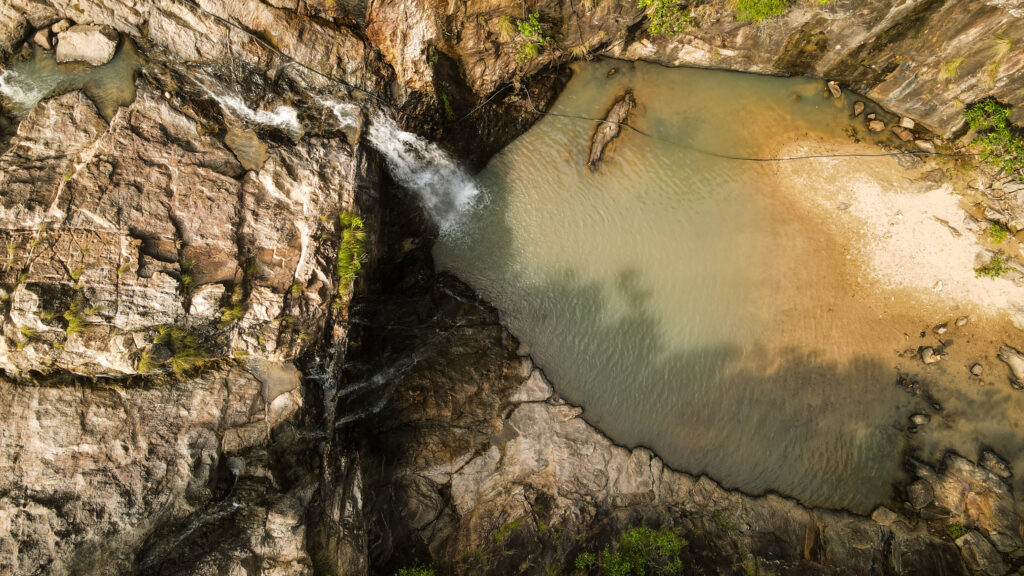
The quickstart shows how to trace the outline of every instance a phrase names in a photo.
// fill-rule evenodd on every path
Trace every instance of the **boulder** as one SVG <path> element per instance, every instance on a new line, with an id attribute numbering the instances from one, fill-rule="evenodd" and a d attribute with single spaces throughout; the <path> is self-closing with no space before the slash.
<path id="1" fill-rule="evenodd" d="M 892 132 L 898 136 L 902 141 L 909 141 L 913 139 L 913 133 L 908 129 L 902 126 L 897 125 L 891 128 Z"/>
<path id="2" fill-rule="evenodd" d="M 921 349 L 920 354 L 922 361 L 926 364 L 932 364 L 940 361 L 942 356 L 938 353 L 936 353 L 934 349 L 930 347 L 925 347 Z"/>
<path id="3" fill-rule="evenodd" d="M 45 50 L 52 50 L 53 47 L 50 34 L 50 30 L 46 28 L 37 31 L 33 37 L 33 42 L 37 45 Z"/>
<path id="4" fill-rule="evenodd" d="M 934 492 L 930 483 L 922 478 L 908 485 L 907 492 L 908 502 L 915 508 L 920 509 L 929 505 L 934 499 Z"/>
<path id="5" fill-rule="evenodd" d="M 928 140 L 923 140 L 919 139 L 915 140 L 915 144 L 919 150 L 929 153 L 935 153 L 936 149 L 934 143 Z"/>
<path id="6" fill-rule="evenodd" d="M 1001 556 L 988 540 L 977 532 L 971 531 L 957 539 L 955 543 L 960 549 L 963 559 L 971 574 L 978 576 L 1004 576 L 1009 569 Z"/>
<path id="7" fill-rule="evenodd" d="M 59 34 L 67 30 L 72 26 L 72 22 L 67 19 L 62 19 L 51 26 L 51 31 L 55 34 Z"/>
<path id="8" fill-rule="evenodd" d="M 884 130 L 885 126 L 884 122 L 877 120 L 871 120 L 868 124 L 868 129 L 872 132 L 880 132 Z"/>
<path id="9" fill-rule="evenodd" d="M 1012 477 L 1012 472 L 1006 461 L 992 451 L 983 451 L 979 464 L 984 468 L 1001 478 L 1006 479 Z"/>
<path id="10" fill-rule="evenodd" d="M 1024 354 L 1014 348 L 1005 345 L 1000 348 L 998 355 L 999 359 L 1008 365 L 1011 371 L 1011 385 L 1015 388 L 1020 389 L 1024 383 Z"/>
<path id="11" fill-rule="evenodd" d="M 93 25 L 74 25 L 58 35 L 58 42 L 56 56 L 57 61 L 63 63 L 67 62 L 82 61 L 94 66 L 105 64 L 113 58 L 118 42 L 118 34 L 109 27 Z"/>
<path id="12" fill-rule="evenodd" d="M 865 108 L 865 104 L 861 101 L 857 101 L 854 105 L 854 116 L 860 116 L 864 112 Z"/>

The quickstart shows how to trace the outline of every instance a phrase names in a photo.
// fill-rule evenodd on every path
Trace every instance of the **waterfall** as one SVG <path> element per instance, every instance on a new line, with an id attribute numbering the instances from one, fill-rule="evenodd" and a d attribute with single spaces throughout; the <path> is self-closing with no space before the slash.
<path id="1" fill-rule="evenodd" d="M 298 113 L 295 108 L 283 105 L 277 106 L 273 111 L 261 110 L 256 110 L 248 106 L 243 99 L 234 94 L 220 92 L 211 88 L 197 78 L 195 78 L 196 83 L 212 98 L 217 101 L 225 112 L 230 112 L 236 117 L 250 123 L 273 126 L 280 129 L 297 140 L 303 134 L 304 130 L 302 125 L 298 118 Z"/>
<path id="2" fill-rule="evenodd" d="M 400 130 L 395 121 L 381 114 L 374 114 L 367 131 L 369 143 L 384 155 L 391 174 L 395 181 L 416 193 L 430 216 L 443 232 L 454 228 L 460 217 L 473 203 L 479 192 L 471 177 L 447 154 L 437 146 L 414 134 Z"/>

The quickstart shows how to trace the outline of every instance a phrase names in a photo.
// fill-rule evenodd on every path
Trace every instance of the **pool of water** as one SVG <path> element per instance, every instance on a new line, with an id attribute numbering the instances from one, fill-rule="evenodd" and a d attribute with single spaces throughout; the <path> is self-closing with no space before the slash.
<path id="1" fill-rule="evenodd" d="M 121 44 L 111 61 L 103 65 L 94 67 L 84 63 L 57 63 L 53 51 L 45 51 L 34 45 L 28 52 L 13 58 L 0 72 L 0 103 L 4 112 L 19 121 L 40 101 L 53 95 L 81 89 L 93 102 L 102 116 L 109 121 L 116 112 L 118 107 L 130 104 L 135 98 L 135 74 L 140 65 L 140 57 L 133 43 L 126 39 Z"/>
<path id="2" fill-rule="evenodd" d="M 601 118 L 619 93 L 631 87 L 638 103 L 629 121 L 653 137 L 624 131 L 594 173 L 584 167 L 593 124 L 550 115 L 496 156 L 479 176 L 481 200 L 456 228 L 444 233 L 434 249 L 437 265 L 467 281 L 500 309 L 505 321 L 566 398 L 585 407 L 585 416 L 619 443 L 649 446 L 676 468 L 709 475 L 728 486 L 751 492 L 778 491 L 815 505 L 865 512 L 891 497 L 908 442 L 907 417 L 927 404 L 895 384 L 902 364 L 917 366 L 896 354 L 918 344 L 916 331 L 949 310 L 936 311 L 911 292 L 871 287 L 854 261 L 848 239 L 836 233 L 826 216 L 796 199 L 774 164 L 730 161 L 705 152 L 754 157 L 772 155 L 791 142 L 838 143 L 892 137 L 869 135 L 851 111 L 855 98 L 833 101 L 822 82 L 604 61 L 579 67 L 553 111 Z"/>

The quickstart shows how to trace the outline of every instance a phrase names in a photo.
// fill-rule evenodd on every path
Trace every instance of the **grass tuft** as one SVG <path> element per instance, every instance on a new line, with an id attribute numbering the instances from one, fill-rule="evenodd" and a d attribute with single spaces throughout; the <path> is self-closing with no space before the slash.
<path id="1" fill-rule="evenodd" d="M 356 278 L 361 270 L 363 260 L 365 256 L 365 227 L 361 217 L 348 212 L 343 212 L 338 216 L 341 229 L 341 236 L 335 264 L 335 278 L 337 282 L 337 294 L 339 301 L 344 299 L 348 292 L 349 288 Z"/>
<path id="2" fill-rule="evenodd" d="M 959 68 L 965 59 L 962 57 L 957 57 L 943 63 L 938 78 L 941 81 L 947 81 L 955 79 L 959 76 Z"/>
<path id="3" fill-rule="evenodd" d="M 737 19 L 743 22 L 759 23 L 771 18 L 784 14 L 789 8 L 790 0 L 736 0 Z"/>

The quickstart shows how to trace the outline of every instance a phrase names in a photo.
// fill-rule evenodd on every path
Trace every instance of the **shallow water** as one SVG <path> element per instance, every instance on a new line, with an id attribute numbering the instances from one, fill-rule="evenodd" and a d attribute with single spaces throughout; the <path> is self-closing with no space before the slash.
<path id="1" fill-rule="evenodd" d="M 616 96 L 630 86 L 639 102 L 629 121 L 654 137 L 624 131 L 594 174 L 583 168 L 593 123 L 549 116 L 495 157 L 479 177 L 482 198 L 460 227 L 443 235 L 434 250 L 438 265 L 467 281 L 501 310 L 506 322 L 568 400 L 584 405 L 586 417 L 620 443 L 649 446 L 677 469 L 707 473 L 727 486 L 751 492 L 778 491 L 810 504 L 866 512 L 891 496 L 893 482 L 900 478 L 908 415 L 926 403 L 896 386 L 898 352 L 908 345 L 907 331 L 928 320 L 907 313 L 918 305 L 912 295 L 896 292 L 877 295 L 864 287 L 848 258 L 849 248 L 822 220 L 781 189 L 773 165 L 725 160 L 693 148 L 745 156 L 766 156 L 791 140 L 851 143 L 853 97 L 840 104 L 824 97 L 823 82 L 613 62 L 581 66 L 553 110 L 601 118 Z M 861 127 L 854 137 L 871 140 Z"/>
<path id="2" fill-rule="evenodd" d="M 133 42 L 125 40 L 109 63 L 94 67 L 84 63 L 57 63 L 54 52 L 46 51 L 34 46 L 27 57 L 15 57 L 0 74 L 0 98 L 4 105 L 4 111 L 20 120 L 40 101 L 51 96 L 75 90 L 82 90 L 93 102 L 102 116 L 109 121 L 116 112 L 118 107 L 130 104 L 135 98 L 135 73 L 140 65 L 140 59 Z"/>

